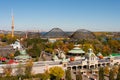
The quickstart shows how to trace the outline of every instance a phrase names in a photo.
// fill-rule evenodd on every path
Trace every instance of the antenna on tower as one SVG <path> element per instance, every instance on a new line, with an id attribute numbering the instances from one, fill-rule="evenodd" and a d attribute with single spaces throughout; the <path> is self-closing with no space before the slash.
<path id="1" fill-rule="evenodd" d="M 11 9 L 11 16 L 13 16 L 13 9 Z"/>

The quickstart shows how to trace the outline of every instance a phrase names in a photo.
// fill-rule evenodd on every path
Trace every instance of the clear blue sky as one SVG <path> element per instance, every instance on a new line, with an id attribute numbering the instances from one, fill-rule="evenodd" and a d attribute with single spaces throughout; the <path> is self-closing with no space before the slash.
<path id="1" fill-rule="evenodd" d="M 13 9 L 14 16 L 15 22 L 15 30 L 36 30 L 38 29 L 42 31 L 48 31 L 53 28 L 56 27 L 58 27 L 65 31 L 74 31 L 78 29 L 86 29 L 94 31 L 120 31 L 120 0 L 0 0 L 0 30 L 11 30 L 11 10 Z"/>

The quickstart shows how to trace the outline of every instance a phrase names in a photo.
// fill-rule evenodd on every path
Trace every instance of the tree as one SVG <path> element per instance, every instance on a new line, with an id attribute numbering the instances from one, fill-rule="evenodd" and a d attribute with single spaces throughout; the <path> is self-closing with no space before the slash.
<path id="1" fill-rule="evenodd" d="M 40 52 L 41 52 L 38 46 L 36 45 L 38 44 L 34 44 L 32 48 L 28 50 L 29 55 L 33 57 L 39 57 L 40 56 Z"/>
<path id="2" fill-rule="evenodd" d="M 14 57 L 14 53 L 10 53 L 9 56 L 10 59 L 13 59 Z"/>
<path id="3" fill-rule="evenodd" d="M 14 57 L 15 56 L 21 55 L 20 54 L 20 53 L 19 50 L 15 51 Z"/>
<path id="4" fill-rule="evenodd" d="M 103 68 L 100 68 L 99 71 L 99 80 L 104 80 L 104 72 Z"/>
<path id="5" fill-rule="evenodd" d="M 110 71 L 109 67 L 107 66 L 105 66 L 104 69 L 104 74 L 108 75 Z"/>
<path id="6" fill-rule="evenodd" d="M 27 49 L 28 54 L 34 58 L 36 58 L 40 56 L 41 51 L 45 49 L 45 41 L 43 41 L 43 40 L 39 38 L 36 38 L 30 39 L 29 38 L 24 41 L 22 41 L 23 45 L 28 48 Z"/>
<path id="7" fill-rule="evenodd" d="M 116 65 L 114 65 L 113 68 L 114 75 L 116 75 L 118 72 L 119 67 Z"/>
<path id="8" fill-rule="evenodd" d="M 65 79 L 68 80 L 72 80 L 71 71 L 69 69 L 65 71 Z"/>
<path id="9" fill-rule="evenodd" d="M 0 34 L 0 38 L 3 38 L 5 35 L 4 34 Z"/>
<path id="10" fill-rule="evenodd" d="M 25 75 L 29 77 L 31 74 L 33 64 L 32 60 L 30 60 L 26 63 L 25 68 Z"/>
<path id="11" fill-rule="evenodd" d="M 92 50 L 94 50 L 94 46 L 93 48 L 92 44 L 86 43 L 83 45 L 83 50 L 87 52 L 90 47 Z"/>
<path id="12" fill-rule="evenodd" d="M 23 65 L 19 63 L 18 67 L 17 65 L 16 75 L 21 76 L 24 74 Z"/>
<path id="13" fill-rule="evenodd" d="M 103 55 L 105 55 L 105 56 L 110 54 L 111 52 L 111 50 L 109 46 L 107 45 L 105 45 L 102 50 Z"/>
<path id="14" fill-rule="evenodd" d="M 63 41 L 59 40 L 61 41 L 56 41 L 53 45 L 52 47 L 55 48 L 62 48 L 64 44 Z"/>
<path id="15" fill-rule="evenodd" d="M 68 43 L 67 46 L 67 48 L 70 50 L 74 48 L 74 43 L 70 42 L 72 43 Z"/>
<path id="16" fill-rule="evenodd" d="M 112 52 L 117 52 L 119 50 L 117 50 L 120 46 L 119 42 L 116 40 L 109 40 L 108 43 L 109 44 L 111 49 L 112 49 Z"/>
<path id="17" fill-rule="evenodd" d="M 56 67 L 52 67 L 49 69 L 50 75 L 52 79 L 52 80 L 56 79 L 54 80 L 60 80 L 60 77 L 61 79 L 64 75 L 64 71 L 61 67 L 55 66 Z"/>
<path id="18" fill-rule="evenodd" d="M 109 80 L 114 80 L 114 73 L 112 69 L 111 69 L 109 73 Z"/>
<path id="19" fill-rule="evenodd" d="M 116 80 L 120 80 L 120 65 L 119 68 Z"/>
<path id="20" fill-rule="evenodd" d="M 6 42 L 8 39 L 5 37 L 4 36 L 1 40 L 2 42 Z"/>
<path id="21" fill-rule="evenodd" d="M 79 71 L 77 75 L 76 73 L 76 80 L 82 80 L 82 75 L 80 71 Z"/>
<path id="22" fill-rule="evenodd" d="M 3 72 L 5 75 L 6 76 L 11 76 L 12 71 L 12 67 L 10 65 L 6 65 L 8 66 L 3 67 Z"/>
<path id="23" fill-rule="evenodd" d="M 42 80 L 46 80 L 50 79 L 50 75 L 49 75 L 48 71 L 44 71 L 46 72 L 42 74 L 41 78 Z"/>

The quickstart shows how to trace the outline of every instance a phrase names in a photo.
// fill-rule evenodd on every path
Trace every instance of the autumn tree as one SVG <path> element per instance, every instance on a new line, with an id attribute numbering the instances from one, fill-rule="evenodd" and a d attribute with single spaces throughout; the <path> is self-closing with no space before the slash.
<path id="1" fill-rule="evenodd" d="M 32 60 L 30 60 L 26 63 L 25 68 L 25 75 L 29 77 L 31 74 L 33 64 Z"/>
<path id="2" fill-rule="evenodd" d="M 54 42 L 56 43 L 52 43 L 54 44 L 53 48 L 61 48 L 61 50 L 64 44 L 63 41 L 59 40 L 59 41 Z"/>
<path id="3" fill-rule="evenodd" d="M 92 44 L 86 43 L 83 45 L 83 50 L 87 52 L 90 47 L 92 50 L 94 50 L 94 46 L 93 48 Z"/>
<path id="4" fill-rule="evenodd" d="M 49 53 L 52 53 L 54 50 L 51 48 L 46 48 L 45 51 Z"/>
<path id="5" fill-rule="evenodd" d="M 16 36 L 15 36 L 12 38 L 11 34 L 7 34 L 5 37 L 7 41 L 8 44 L 14 43 L 16 40 L 16 39 L 20 39 Z"/>
<path id="6" fill-rule="evenodd" d="M 10 59 L 13 59 L 14 57 L 14 53 L 10 53 L 9 56 Z"/>
<path id="7" fill-rule="evenodd" d="M 119 67 L 116 65 L 114 65 L 112 69 L 113 69 L 114 74 L 115 76 L 118 72 Z"/>
<path id="8" fill-rule="evenodd" d="M 11 76 L 12 70 L 12 69 L 11 65 L 6 65 L 8 66 L 3 67 L 3 72 L 5 75 L 6 76 Z"/>
<path id="9" fill-rule="evenodd" d="M 70 50 L 74 48 L 74 44 L 75 43 L 71 42 L 67 44 L 67 48 Z"/>
<path id="10" fill-rule="evenodd" d="M 0 38 L 2 39 L 5 35 L 4 34 L 0 34 Z"/>
<path id="11" fill-rule="evenodd" d="M 49 72 L 48 71 L 44 71 L 46 72 L 42 74 L 41 79 L 42 80 L 49 80 L 50 78 Z"/>
<path id="12" fill-rule="evenodd" d="M 55 79 L 56 80 L 60 80 L 60 77 L 61 79 L 64 75 L 64 71 L 61 67 L 55 66 L 53 68 L 52 66 L 49 70 L 50 75 L 52 80 Z"/>
<path id="13" fill-rule="evenodd" d="M 108 43 L 109 44 L 111 49 L 112 49 L 112 52 L 117 52 L 119 47 L 120 47 L 120 45 L 118 41 L 116 40 L 109 40 Z"/>
<path id="14" fill-rule="evenodd" d="M 104 69 L 104 74 L 108 75 L 110 71 L 109 66 L 105 66 Z"/>
<path id="15" fill-rule="evenodd" d="M 103 47 L 102 51 L 103 55 L 108 56 L 110 53 L 111 55 L 111 50 L 109 46 L 107 45 L 103 46 Z"/>

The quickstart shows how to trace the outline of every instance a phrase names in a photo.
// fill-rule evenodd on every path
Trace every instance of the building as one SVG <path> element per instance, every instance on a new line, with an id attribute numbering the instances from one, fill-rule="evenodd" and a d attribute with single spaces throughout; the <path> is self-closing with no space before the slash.
<path id="1" fill-rule="evenodd" d="M 90 70 L 92 70 L 94 72 L 98 71 L 99 66 L 100 67 L 103 67 L 109 65 L 107 66 L 112 66 L 116 64 L 119 65 L 120 63 L 120 56 L 116 56 L 118 55 L 114 56 L 110 55 L 110 56 L 102 58 L 102 59 L 96 56 L 91 48 L 89 49 L 88 50 L 86 54 L 85 52 L 85 55 L 79 59 L 72 61 L 70 61 L 70 58 L 64 59 L 60 59 L 56 61 L 51 61 L 53 60 L 49 61 L 42 61 L 34 62 L 33 65 L 32 72 L 36 73 L 35 74 L 39 73 L 43 73 L 47 70 L 49 70 L 49 68 L 55 66 L 59 66 L 63 68 L 64 70 L 68 69 L 77 71 L 78 70 L 79 70 L 83 73 L 88 73 L 85 71 Z M 11 64 L 11 65 L 14 70 L 13 71 L 13 75 L 18 65 L 18 63 L 15 64 Z M 1 68 L 8 65 L 6 64 L 2 64 L 4 65 L 0 65 L 0 70 L 2 74 L 3 68 Z M 24 65 L 25 65 L 25 63 L 21 63 Z"/>

